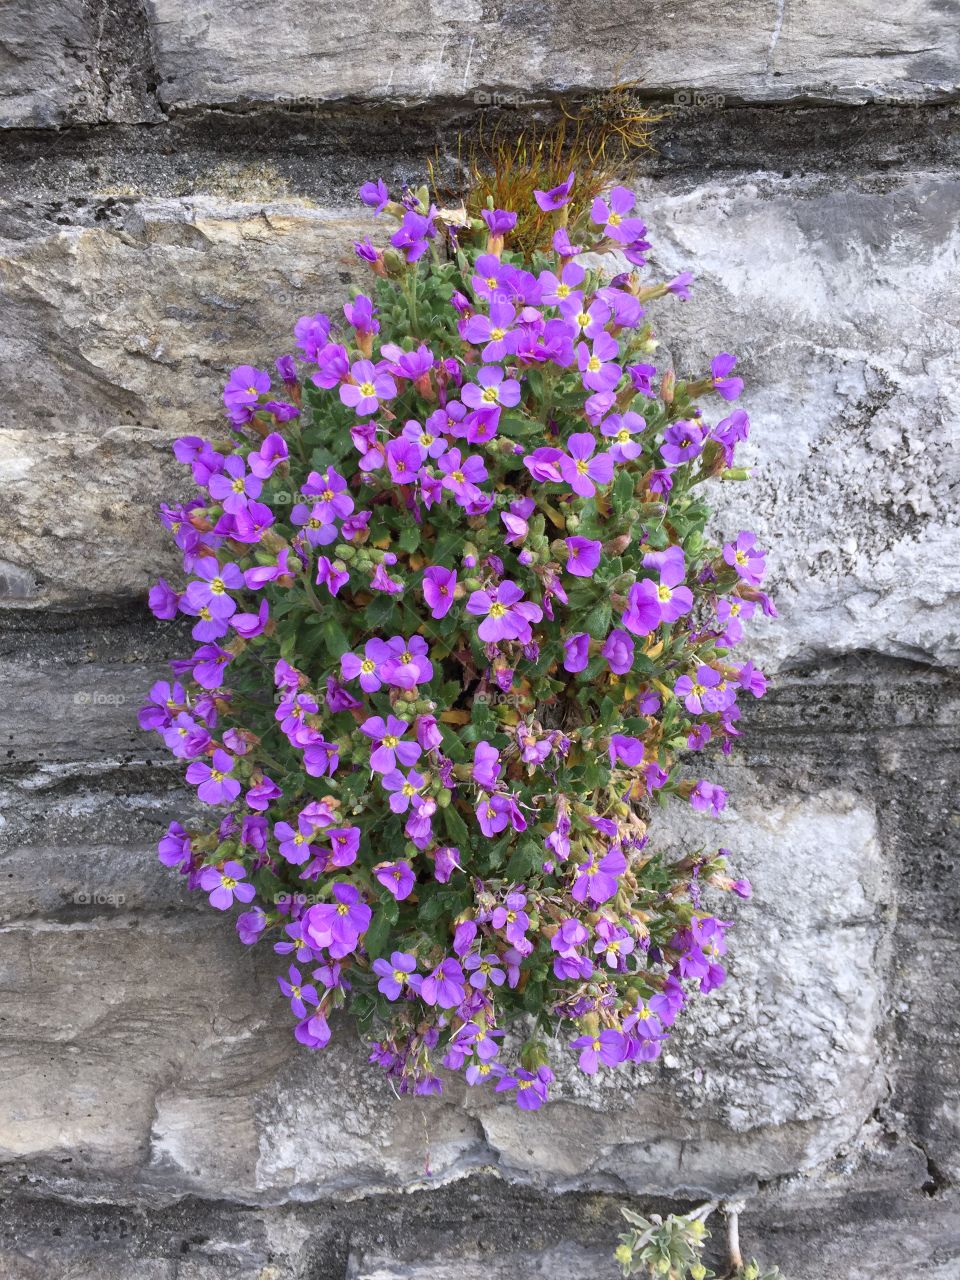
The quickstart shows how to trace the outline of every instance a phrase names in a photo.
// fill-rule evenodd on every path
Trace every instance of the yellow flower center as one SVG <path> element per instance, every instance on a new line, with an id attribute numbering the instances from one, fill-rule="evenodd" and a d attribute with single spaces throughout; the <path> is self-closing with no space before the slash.
<path id="1" fill-rule="evenodd" d="M 244 492 L 245 483 L 244 479 L 241 477 L 234 480 L 231 487 L 233 492 L 240 494 Z"/>
<path id="2" fill-rule="evenodd" d="M 482 396 L 483 401 L 487 403 L 496 403 L 498 396 L 498 388 L 495 386 L 489 386 L 484 389 Z"/>
<path id="3" fill-rule="evenodd" d="M 611 212 L 608 219 L 608 225 L 619 226 L 622 221 L 622 216 L 616 212 Z"/>
<path id="4" fill-rule="evenodd" d="M 372 674 L 375 670 L 375 663 L 369 659 L 364 659 L 361 664 L 361 672 L 364 674 Z"/>
<path id="5" fill-rule="evenodd" d="M 490 333 L 490 337 L 491 341 L 501 341 L 505 335 L 505 330 L 501 328 L 493 328 Z"/>
<path id="6" fill-rule="evenodd" d="M 328 489 L 323 490 L 320 496 L 322 501 L 329 501 L 333 500 L 334 496 L 333 492 L 330 488 L 326 488 Z"/>
<path id="7" fill-rule="evenodd" d="M 463 483 L 465 479 L 463 471 L 455 471 L 451 473 L 451 479 L 457 483 Z"/>
<path id="8" fill-rule="evenodd" d="M 492 603 L 490 610 L 490 616 L 497 618 L 504 616 L 507 612 L 507 608 L 503 603 L 496 601 Z"/>
<path id="9" fill-rule="evenodd" d="M 386 735 L 382 740 L 382 746 L 392 749 L 396 747 L 398 743 L 398 738 L 393 735 Z"/>
<path id="10" fill-rule="evenodd" d="M 364 397 L 371 397 L 375 396 L 375 387 L 371 382 L 367 381 L 360 384 L 359 390 Z"/>
<path id="11" fill-rule="evenodd" d="M 588 362 L 587 368 L 589 372 L 594 373 L 599 371 L 601 367 L 601 362 L 599 358 L 595 356 L 591 356 Z"/>
<path id="12" fill-rule="evenodd" d="M 226 590 L 225 584 L 221 578 L 217 577 L 210 582 L 210 590 L 212 593 L 217 595 L 224 594 Z"/>
<path id="13" fill-rule="evenodd" d="M 660 585 L 657 590 L 657 595 L 660 602 L 666 602 L 670 600 L 672 596 L 672 589 L 665 585 Z"/>
<path id="14" fill-rule="evenodd" d="M 222 876 L 222 885 L 224 888 L 231 889 L 235 888 L 238 883 L 237 879 L 227 876 Z"/>

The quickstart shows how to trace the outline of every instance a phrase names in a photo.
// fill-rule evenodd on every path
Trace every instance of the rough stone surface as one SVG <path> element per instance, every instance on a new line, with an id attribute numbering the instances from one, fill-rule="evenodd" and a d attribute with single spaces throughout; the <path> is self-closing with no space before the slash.
<path id="1" fill-rule="evenodd" d="M 955 349 L 960 316 L 955 285 L 960 235 L 956 214 L 960 184 L 925 175 L 903 181 L 863 180 L 843 190 L 816 177 L 788 181 L 757 175 L 740 183 L 709 185 L 666 197 L 650 187 L 657 262 L 670 275 L 695 262 L 699 277 L 695 303 L 662 314 L 662 328 L 680 370 L 697 369 L 719 348 L 736 352 L 748 387 L 742 403 L 750 412 L 754 430 L 742 460 L 757 467 L 750 486 L 728 486 L 717 520 L 728 530 L 753 527 L 770 549 L 780 618 L 758 635 L 758 654 L 772 663 L 862 647 L 950 664 L 957 660 L 960 578 L 951 551 L 957 540 L 960 466 L 960 372 Z"/>
<path id="2" fill-rule="evenodd" d="M 356 210 L 316 209 L 299 200 L 275 203 L 254 198 L 243 202 L 208 197 L 185 200 L 114 199 L 90 205 L 75 225 L 38 222 L 31 205 L 8 204 L 0 212 L 0 276 L 8 319 L 3 351 L 6 374 L 0 392 L 11 402 L 25 366 L 35 372 L 36 382 L 4 425 L 42 434 L 86 431 L 102 439 L 121 426 L 159 429 L 170 435 L 190 431 L 218 431 L 224 424 L 219 395 L 227 369 L 240 360 L 268 360 L 290 347 L 293 323 L 299 315 L 334 303 L 357 273 L 350 246 L 360 226 Z"/>
<path id="3" fill-rule="evenodd" d="M 169 108 L 214 103 L 354 99 L 403 102 L 453 97 L 520 105 L 563 90 L 637 80 L 647 93 L 704 91 L 742 99 L 805 99 L 862 102 L 879 98 L 911 102 L 953 95 L 957 89 L 957 32 L 936 0 L 913 0 L 881 15 L 869 0 L 838 7 L 817 1 L 794 6 L 751 0 L 745 4 L 688 4 L 681 13 L 665 0 L 646 5 L 641 20 L 629 0 L 616 0 L 604 9 L 601 21 L 566 0 L 519 7 L 504 0 L 489 5 L 433 0 L 426 6 L 406 0 L 391 7 L 387 21 L 378 8 L 351 13 L 328 1 L 306 10 L 292 1 L 148 0 L 157 52 L 161 99 Z"/>
<path id="4" fill-rule="evenodd" d="M 743 1247 L 798 1280 L 958 1280 L 960 1274 L 960 966 L 958 962 L 956 575 L 957 301 L 958 29 L 950 0 L 769 3 L 613 6 L 588 16 L 566 5 L 400 6 L 355 11 L 243 0 L 13 0 L 0 11 L 0 396 L 0 883 L 0 1275 L 20 1280 L 498 1280 L 555 1275 L 611 1280 L 620 1205 L 667 1213 L 707 1196 L 744 1194 Z M 770 548 L 781 618 L 755 626 L 754 652 L 777 677 L 769 698 L 749 709 L 742 748 L 725 773 L 733 803 L 720 825 L 667 813 L 656 832 L 667 847 L 723 842 L 756 890 L 737 910 L 729 983 L 706 999 L 657 1064 L 589 1086 L 567 1063 L 555 1103 L 531 1119 L 456 1086 L 443 1101 L 397 1100 L 370 1067 L 348 1024 L 322 1057 L 294 1045 L 270 954 L 252 954 L 154 859 L 157 835 L 190 804 L 177 771 L 134 726 L 139 694 L 185 644 L 181 627 L 153 625 L 141 603 L 148 581 L 176 567 L 152 511 L 184 483 L 168 452 L 174 434 L 220 429 L 219 387 L 239 359 L 264 365 L 288 346 L 295 316 L 339 302 L 356 269 L 343 252 L 362 222 L 351 195 L 371 173 L 418 181 L 435 150 L 450 169 L 458 131 L 526 120 L 628 79 L 666 112 L 636 167 L 659 272 L 695 271 L 694 301 L 657 309 L 662 362 L 693 373 L 720 348 L 737 352 L 747 381 L 754 482 L 717 493 L 722 528 L 757 527 Z M 719 1222 L 708 1261 L 722 1272 Z"/>

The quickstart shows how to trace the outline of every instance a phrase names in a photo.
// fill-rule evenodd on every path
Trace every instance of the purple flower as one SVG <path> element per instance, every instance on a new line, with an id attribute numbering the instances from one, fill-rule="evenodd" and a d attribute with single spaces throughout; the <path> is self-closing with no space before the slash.
<path id="1" fill-rule="evenodd" d="M 580 497 L 594 497 L 597 484 L 609 484 L 613 478 L 614 462 L 609 452 L 593 457 L 597 442 L 591 433 L 573 433 L 567 442 L 568 454 L 561 454 L 558 461 L 559 470 L 563 478 Z"/>
<path id="2" fill-rule="evenodd" d="M 419 984 L 419 980 L 410 977 L 416 972 L 416 960 L 414 956 L 394 950 L 389 961 L 382 958 L 375 959 L 372 967 L 373 971 L 379 978 L 378 989 L 388 1000 L 395 1001 L 401 996 L 404 987 L 410 985 L 414 990 Z"/>
<path id="3" fill-rule="evenodd" d="M 739 687 L 749 692 L 756 698 L 763 697 L 767 689 L 767 681 L 763 672 L 754 666 L 750 661 L 739 668 L 737 675 L 737 683 Z"/>
<path id="4" fill-rule="evenodd" d="M 349 652 L 341 656 L 341 677 L 346 680 L 359 679 L 361 688 L 366 692 L 376 692 L 381 688 L 383 681 L 381 670 L 382 664 L 393 656 L 394 650 L 384 641 L 375 638 L 366 642 L 363 659 Z"/>
<path id="5" fill-rule="evenodd" d="M 304 913 L 302 927 L 305 940 L 318 951 L 327 947 L 332 957 L 339 959 L 353 952 L 358 944 L 360 938 L 369 926 L 372 915 L 371 909 L 361 901 L 359 892 L 353 885 L 339 881 L 333 887 L 334 903 L 314 904 Z"/>
<path id="6" fill-rule="evenodd" d="M 630 671 L 633 665 L 635 649 L 633 640 L 629 633 L 619 628 L 610 633 L 602 649 L 602 654 L 607 660 L 611 670 L 614 674 L 623 675 Z"/>
<path id="7" fill-rule="evenodd" d="M 726 806 L 727 794 L 723 788 L 711 783 L 705 779 L 701 779 L 694 787 L 689 796 L 689 803 L 694 809 L 702 811 L 710 810 L 717 817 Z"/>
<path id="8" fill-rule="evenodd" d="M 281 789 L 268 776 L 264 776 L 246 792 L 245 800 L 249 807 L 259 812 L 265 811 L 273 800 L 281 798 L 283 793 Z"/>
<path id="9" fill-rule="evenodd" d="M 399 636 L 391 639 L 387 644 L 391 654 L 382 662 L 380 673 L 384 682 L 394 687 L 405 689 L 414 689 L 417 685 L 429 682 L 433 677 L 433 669 L 426 640 L 422 636 L 414 635 L 408 641 Z"/>
<path id="10" fill-rule="evenodd" d="M 258 498 L 262 488 L 262 481 L 253 474 L 248 474 L 243 458 L 235 454 L 226 458 L 222 471 L 210 477 L 208 488 L 211 498 L 220 503 L 226 512 L 233 514 L 246 508 L 248 498 Z"/>
<path id="11" fill-rule="evenodd" d="M 643 562 L 646 567 L 659 569 L 660 575 L 659 585 L 650 578 L 634 583 L 628 594 L 627 608 L 622 616 L 623 626 L 637 635 L 646 635 L 662 623 L 673 623 L 692 608 L 693 598 L 691 590 L 683 584 L 686 573 L 684 553 L 679 546 L 672 546 L 665 551 L 646 555 Z"/>
<path id="12" fill-rule="evenodd" d="M 315 499 L 314 510 L 325 524 L 348 517 L 354 510 L 354 502 L 347 489 L 347 482 L 337 471 L 328 467 L 324 472 L 311 471 L 300 490 L 304 495 Z"/>
<path id="13" fill-rule="evenodd" d="M 222 619 L 229 618 L 236 610 L 236 603 L 227 591 L 241 589 L 244 585 L 243 574 L 235 563 L 229 563 L 221 566 L 214 557 L 202 557 L 195 563 L 194 570 L 199 580 L 191 581 L 183 597 L 183 602 L 194 612 L 201 616 Z"/>
<path id="14" fill-rule="evenodd" d="M 507 941 L 514 946 L 524 946 L 526 932 L 530 926 L 530 919 L 525 909 L 527 900 L 524 894 L 517 892 L 510 892 L 503 903 L 494 910 L 491 920 L 494 929 L 504 930 Z"/>
<path id="15" fill-rule="evenodd" d="M 642 452 L 642 445 L 631 438 L 645 429 L 646 422 L 638 413 L 628 412 L 623 414 L 612 414 L 603 421 L 600 428 L 603 435 L 614 440 L 609 452 L 616 462 L 630 461 L 640 456 Z"/>
<path id="16" fill-rule="evenodd" d="M 403 438 L 415 445 L 419 448 L 421 458 L 439 458 L 447 450 L 447 443 L 441 435 L 432 433 L 426 426 L 422 425 L 415 419 L 410 419 L 405 423 L 402 434 Z"/>
<path id="17" fill-rule="evenodd" d="M 358 193 L 360 201 L 373 209 L 375 215 L 379 215 L 390 201 L 389 191 L 382 179 L 377 179 L 376 182 L 370 181 L 362 185 Z"/>
<path id="18" fill-rule="evenodd" d="M 254 886 L 245 882 L 246 868 L 236 861 L 227 860 L 221 870 L 214 866 L 207 866 L 202 869 L 199 880 L 200 887 L 209 894 L 210 905 L 221 911 L 229 909 L 235 898 L 241 903 L 249 903 L 255 896 Z"/>
<path id="19" fill-rule="evenodd" d="M 241 783 L 230 775 L 235 762 L 232 756 L 221 749 L 216 749 L 210 764 L 200 761 L 196 761 L 188 765 L 185 776 L 188 782 L 198 787 L 198 798 L 206 804 L 228 804 L 233 802 L 240 793 Z"/>
<path id="20" fill-rule="evenodd" d="M 160 578 L 150 589 L 148 595 L 148 603 L 151 611 L 155 617 L 161 620 L 172 620 L 178 612 L 179 596 L 164 579 Z"/>
<path id="21" fill-rule="evenodd" d="M 325 313 L 301 316 L 293 327 L 296 344 L 307 360 L 316 362 L 321 351 L 328 343 L 330 328 L 330 319 Z M 295 372 L 292 362 L 285 372 L 293 372 L 293 380 L 295 381 Z M 284 381 L 288 380 L 285 376 Z"/>
<path id="22" fill-rule="evenodd" d="M 404 776 L 399 770 L 393 770 L 384 774 L 381 780 L 383 788 L 391 793 L 389 803 L 391 810 L 395 813 L 401 814 L 407 811 L 411 803 L 415 804 L 425 783 L 424 776 L 415 771 L 411 770 L 408 776 Z"/>
<path id="23" fill-rule="evenodd" d="M 239 939 L 243 945 L 251 945 L 257 942 L 267 923 L 266 914 L 259 906 L 250 911 L 240 913 L 236 919 L 236 926 Z"/>
<path id="24" fill-rule="evenodd" d="M 700 665 L 694 677 L 683 675 L 678 678 L 674 686 L 674 692 L 677 698 L 682 699 L 687 710 L 693 714 L 698 715 L 719 710 L 726 700 L 723 695 L 716 692 L 722 681 L 720 673 L 710 666 Z"/>
<path id="25" fill-rule="evenodd" d="M 270 392 L 270 375 L 247 364 L 235 368 L 231 371 L 223 395 L 224 404 L 231 415 L 237 412 L 249 414 L 261 396 Z"/>
<path id="26" fill-rule="evenodd" d="M 728 353 L 720 353 L 711 360 L 711 370 L 713 387 L 724 400 L 729 402 L 737 399 L 742 392 L 744 383 L 741 378 L 729 376 L 737 362 L 736 357 Z"/>
<path id="27" fill-rule="evenodd" d="M 463 504 L 483 497 L 477 486 L 479 482 L 487 478 L 487 472 L 482 458 L 478 455 L 471 455 L 461 461 L 461 450 L 453 448 L 441 457 L 438 464 L 443 474 L 442 487 L 451 491 L 458 503 Z"/>
<path id="28" fill-rule="evenodd" d="M 590 637 L 588 633 L 576 633 L 565 638 L 564 643 L 564 656 L 563 663 L 564 669 L 571 673 L 577 673 L 585 669 L 589 661 L 589 651 Z"/>
<path id="29" fill-rule="evenodd" d="M 420 757 L 421 749 L 416 742 L 400 741 L 409 724 L 389 715 L 386 721 L 380 716 L 369 717 L 360 727 L 362 733 L 373 740 L 375 745 L 370 758 L 371 769 L 381 773 L 388 773 L 395 769 L 398 761 L 406 767 L 412 766 Z"/>
<path id="30" fill-rule="evenodd" d="M 643 762 L 645 751 L 643 740 L 635 737 L 615 733 L 609 739 L 608 750 L 611 768 L 615 768 L 618 761 L 630 767 L 635 767 Z"/>
<path id="31" fill-rule="evenodd" d="M 434 875 L 439 883 L 448 883 L 454 871 L 461 870 L 459 850 L 456 846 L 440 846 L 434 852 Z"/>
<path id="32" fill-rule="evenodd" d="M 291 965 L 288 970 L 287 980 L 278 975 L 277 981 L 283 995 L 289 1000 L 291 1010 L 296 1017 L 301 1019 L 306 1016 L 306 1001 L 315 1006 L 320 1002 L 316 987 L 311 984 L 304 984 L 301 971 L 295 966 Z"/>
<path id="33" fill-rule="evenodd" d="M 489 317 L 478 312 L 462 323 L 461 334 L 465 341 L 475 345 L 484 344 L 482 358 L 486 361 L 501 361 L 516 348 L 519 335 L 513 327 L 516 316 L 516 309 L 509 302 L 495 298 L 490 302 Z"/>
<path id="34" fill-rule="evenodd" d="M 413 484 L 417 479 L 424 455 L 421 446 L 402 436 L 387 443 L 386 450 L 386 458 L 391 478 L 397 484 Z"/>
<path id="35" fill-rule="evenodd" d="M 723 550 L 723 558 L 726 563 L 735 569 L 740 579 L 755 587 L 760 584 L 765 572 L 765 553 L 756 547 L 755 535 L 749 531 L 740 531 L 735 541 L 724 545 Z"/>
<path id="36" fill-rule="evenodd" d="M 381 400 L 389 400 L 397 395 L 396 384 L 390 374 L 379 369 L 369 360 L 362 360 L 354 363 L 350 369 L 351 381 L 340 386 L 339 393 L 341 401 L 347 406 L 353 408 L 359 416 L 367 416 L 374 413 L 379 409 Z"/>
<path id="37" fill-rule="evenodd" d="M 467 603 L 467 611 L 475 616 L 485 616 L 478 629 L 479 638 L 490 644 L 499 640 L 519 640 L 526 645 L 532 641 L 531 622 L 539 622 L 542 617 L 542 608 L 524 600 L 522 589 L 512 580 L 504 580 L 492 591 L 479 590 L 472 593 Z"/>
<path id="38" fill-rule="evenodd" d="M 624 1060 L 624 1037 L 621 1032 L 608 1028 L 596 1034 L 584 1035 L 571 1042 L 571 1048 L 580 1048 L 579 1067 L 585 1073 L 591 1075 L 595 1074 L 599 1065 L 614 1066 Z"/>
<path id="39" fill-rule="evenodd" d="M 391 894 L 399 901 L 408 897 L 415 887 L 415 875 L 407 862 L 402 860 L 394 863 L 382 863 L 374 868 L 374 874 L 379 883 L 388 889 Z"/>
<path id="40" fill-rule="evenodd" d="M 391 237 L 390 242 L 392 246 L 403 251 L 408 263 L 416 262 L 427 250 L 429 240 L 435 237 L 436 229 L 431 216 L 420 214 L 412 210 L 407 210 L 403 216 L 401 227 Z"/>
<path id="41" fill-rule="evenodd" d="M 603 226 L 605 234 L 619 243 L 628 244 L 641 238 L 647 230 L 641 219 L 628 217 L 635 204 L 635 194 L 627 188 L 619 186 L 613 188 L 610 194 L 609 207 L 600 197 L 594 200 L 590 217 L 594 223 Z"/>
<path id="42" fill-rule="evenodd" d="M 361 829 L 355 825 L 348 827 L 332 827 L 324 830 L 324 836 L 331 844 L 332 852 L 330 861 L 332 866 L 343 867 L 349 865 L 355 861 L 359 849 L 361 834 Z"/>
<path id="43" fill-rule="evenodd" d="M 474 781 L 487 790 L 494 791 L 502 771 L 499 751 L 485 740 L 481 740 L 475 745 L 473 766 L 471 775 Z"/>
<path id="44" fill-rule="evenodd" d="M 569 573 L 575 576 L 592 577 L 600 561 L 602 543 L 598 540 L 592 540 L 577 536 L 565 538 L 569 554 L 566 568 Z"/>
<path id="45" fill-rule="evenodd" d="M 431 566 L 424 571 L 423 586 L 424 599 L 434 619 L 439 620 L 446 616 L 453 604 L 457 578 L 456 571 L 437 566 Z"/>
<path id="46" fill-rule="evenodd" d="M 517 213 L 496 209 L 492 210 L 482 209 L 481 215 L 486 224 L 489 231 L 492 236 L 502 237 L 512 231 L 517 221 Z"/>
<path id="47" fill-rule="evenodd" d="M 572 897 L 579 902 L 590 901 L 598 905 L 616 896 L 619 885 L 619 877 L 626 869 L 626 860 L 620 848 L 614 848 L 601 858 L 594 854 L 587 863 L 581 864 L 577 869 L 575 878 L 571 891 Z"/>
<path id="48" fill-rule="evenodd" d="M 693 459 L 702 451 L 705 432 L 703 427 L 692 421 L 678 421 L 667 427 L 664 433 L 664 438 L 661 448 L 661 453 L 665 461 L 672 466 L 678 466 Z"/>
<path id="49" fill-rule="evenodd" d="M 619 354 L 619 346 L 609 333 L 601 331 L 593 342 L 592 349 L 586 342 L 577 345 L 577 360 L 584 387 L 589 390 L 602 393 L 615 391 L 622 375 L 622 367 L 615 361 Z"/>
<path id="50" fill-rule="evenodd" d="M 491 410 L 503 407 L 514 407 L 519 401 L 521 392 L 519 382 L 513 379 L 505 379 L 504 371 L 498 365 L 482 366 L 477 375 L 478 383 L 469 383 L 464 386 L 461 393 L 462 401 L 471 408 Z"/>
<path id="51" fill-rule="evenodd" d="M 539 208 L 546 212 L 557 210 L 569 202 L 570 194 L 575 178 L 575 172 L 571 171 L 565 181 L 547 191 L 535 190 L 534 197 Z"/>
<path id="52" fill-rule="evenodd" d="M 456 1008 L 464 998 L 464 974 L 460 965 L 453 957 L 446 957 L 423 981 L 420 987 L 420 996 L 426 1004 L 446 1009 Z"/>
<path id="53" fill-rule="evenodd" d="M 189 835 L 179 823 L 171 822 L 166 833 L 160 840 L 157 847 L 159 860 L 167 867 L 179 866 L 191 857 L 191 841 Z"/>
<path id="54" fill-rule="evenodd" d="M 499 959 L 494 953 L 482 957 L 476 954 L 469 954 L 464 961 L 464 968 L 470 973 L 469 984 L 476 989 L 481 990 L 485 988 L 488 980 L 496 986 L 502 986 L 505 980 L 505 974 L 499 966 Z"/>
<path id="55" fill-rule="evenodd" d="M 295 1029 L 294 1034 L 298 1042 L 311 1049 L 319 1049 L 325 1047 L 332 1036 L 326 1018 L 321 1014 L 317 1013 L 300 1022 Z"/>
<path id="56" fill-rule="evenodd" d="M 547 1066 L 540 1066 L 535 1075 L 523 1069 L 518 1070 L 512 1075 L 504 1075 L 495 1086 L 495 1092 L 501 1092 L 511 1089 L 516 1089 L 516 1102 L 519 1109 L 526 1110 L 538 1110 L 547 1099 L 548 1088 L 554 1077 L 553 1072 Z"/>

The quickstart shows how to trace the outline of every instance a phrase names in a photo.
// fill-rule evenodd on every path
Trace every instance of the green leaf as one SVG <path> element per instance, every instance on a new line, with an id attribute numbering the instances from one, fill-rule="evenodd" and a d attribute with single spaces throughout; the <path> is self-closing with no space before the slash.
<path id="1" fill-rule="evenodd" d="M 452 840 L 460 847 L 462 852 L 468 847 L 470 838 L 468 829 L 462 818 L 452 804 L 441 810 L 446 828 Z"/>
<path id="2" fill-rule="evenodd" d="M 412 524 L 403 529 L 398 539 L 398 544 L 405 552 L 410 553 L 414 552 L 419 547 L 421 539 L 419 526 Z"/>

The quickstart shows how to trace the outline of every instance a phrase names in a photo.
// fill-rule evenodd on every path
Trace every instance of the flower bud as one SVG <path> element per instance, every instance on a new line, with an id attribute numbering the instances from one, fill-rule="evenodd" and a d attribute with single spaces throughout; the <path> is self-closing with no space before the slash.
<path id="1" fill-rule="evenodd" d="M 673 404 L 676 380 L 674 371 L 670 370 L 664 374 L 661 384 L 660 397 L 665 404 Z"/>

